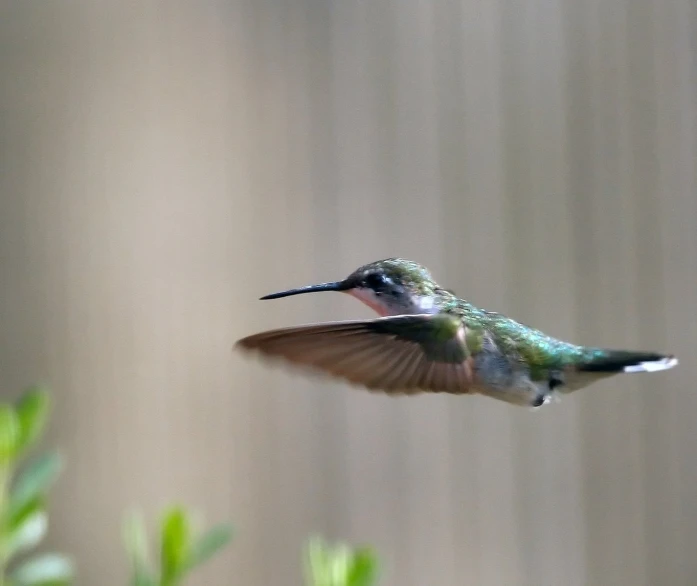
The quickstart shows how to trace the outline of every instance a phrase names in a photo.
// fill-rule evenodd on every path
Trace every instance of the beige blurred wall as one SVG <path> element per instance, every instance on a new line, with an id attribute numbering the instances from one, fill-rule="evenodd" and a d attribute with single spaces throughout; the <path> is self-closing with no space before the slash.
<path id="1" fill-rule="evenodd" d="M 374 544 L 385 560 L 384 585 L 697 585 L 697 393 L 695 300 L 697 293 L 697 17 L 693 0 L 278 1 L 94 3 L 26 0 L 0 5 L 0 385 L 8 397 L 37 379 L 49 383 L 57 396 L 51 439 L 65 450 L 69 466 L 53 498 L 52 545 L 77 556 L 81 584 L 124 585 L 126 570 L 120 540 L 122 515 L 136 505 L 152 516 L 171 500 L 190 504 L 211 521 L 229 519 L 238 527 L 235 544 L 190 583 L 194 584 L 300 585 L 300 549 L 310 533 Z M 443 283 L 475 302 L 577 342 L 675 351 L 683 363 L 670 373 L 610 380 L 535 413 L 482 398 L 429 397 L 389 399 L 258 364 L 230 351 L 235 339 L 261 329 L 318 320 L 367 316 L 369 311 L 340 296 L 318 295 L 261 304 L 259 295 L 286 287 L 342 277 L 360 264 L 395 254 L 426 263 Z"/>

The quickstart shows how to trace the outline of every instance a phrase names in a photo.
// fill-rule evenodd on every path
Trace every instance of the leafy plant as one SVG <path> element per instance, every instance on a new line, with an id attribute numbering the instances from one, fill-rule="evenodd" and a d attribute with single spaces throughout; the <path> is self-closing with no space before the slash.
<path id="1" fill-rule="evenodd" d="M 27 390 L 15 404 L 0 403 L 0 586 L 70 586 L 75 575 L 71 558 L 55 553 L 31 554 L 45 537 L 48 528 L 47 493 L 62 469 L 62 459 L 56 451 L 49 451 L 23 465 L 28 454 L 43 434 L 50 410 L 49 395 L 44 389 L 34 387 Z M 132 515 L 125 523 L 124 538 L 131 564 L 131 586 L 180 586 L 191 571 L 207 561 L 229 543 L 233 534 L 230 526 L 222 523 L 200 534 L 191 515 L 184 507 L 176 506 L 164 511 L 159 526 L 159 557 L 154 562 L 150 557 L 148 542 L 144 521 L 140 515 Z M 375 586 L 378 572 L 377 557 L 366 547 L 353 548 L 344 544 L 330 546 L 318 537 L 308 541 L 305 559 L 307 586 Z"/>
<path id="2" fill-rule="evenodd" d="M 125 524 L 124 539 L 131 561 L 131 586 L 179 586 L 185 577 L 196 567 L 207 561 L 231 540 L 232 530 L 229 525 L 218 525 L 200 535 L 194 529 L 190 514 L 182 507 L 173 507 L 165 511 L 160 524 L 159 535 L 159 561 L 154 568 L 150 556 L 144 521 L 140 515 L 132 515 Z"/>
<path id="3" fill-rule="evenodd" d="M 63 464 L 57 451 L 45 453 L 22 467 L 21 464 L 44 431 L 50 409 L 50 401 L 47 391 L 35 387 L 27 390 L 15 405 L 0 403 L 0 586 L 63 586 L 71 583 L 73 576 L 72 562 L 69 558 L 55 553 L 28 555 L 45 537 L 48 527 L 48 518 L 46 506 L 48 491 L 60 472 Z"/>
<path id="4" fill-rule="evenodd" d="M 306 578 L 308 586 L 372 586 L 376 584 L 378 573 L 378 564 L 377 557 L 371 549 L 364 547 L 353 548 L 345 544 L 331 546 L 317 537 L 309 541 L 306 552 Z"/>

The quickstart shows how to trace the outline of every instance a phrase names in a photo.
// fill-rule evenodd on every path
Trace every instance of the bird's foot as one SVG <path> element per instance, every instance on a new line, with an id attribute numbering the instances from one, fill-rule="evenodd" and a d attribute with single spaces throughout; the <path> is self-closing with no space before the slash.
<path id="1" fill-rule="evenodd" d="M 536 411 L 543 406 L 551 402 L 559 402 L 560 398 L 558 393 L 552 391 L 548 391 L 543 393 L 536 395 L 530 404 L 531 410 Z"/>

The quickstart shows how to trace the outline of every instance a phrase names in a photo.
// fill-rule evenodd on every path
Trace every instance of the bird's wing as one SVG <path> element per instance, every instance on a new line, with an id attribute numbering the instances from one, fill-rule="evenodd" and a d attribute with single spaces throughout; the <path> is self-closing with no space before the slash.
<path id="1" fill-rule="evenodd" d="M 465 338 L 465 326 L 456 318 L 442 314 L 428 315 L 402 315 L 362 321 L 346 321 L 307 325 L 264 332 L 241 339 L 235 344 L 242 349 L 257 351 L 263 355 L 282 358 L 292 363 L 307 366 L 372 390 L 395 394 L 411 394 L 425 391 L 461 394 L 469 392 L 472 384 L 472 368 Z"/>

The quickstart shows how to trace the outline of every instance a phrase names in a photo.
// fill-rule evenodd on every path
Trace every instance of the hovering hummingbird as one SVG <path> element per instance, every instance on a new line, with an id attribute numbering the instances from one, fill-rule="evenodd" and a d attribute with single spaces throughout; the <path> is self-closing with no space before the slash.
<path id="1" fill-rule="evenodd" d="M 235 346 L 321 371 L 355 385 L 392 395 L 438 392 L 457 394 L 480 394 L 521 406 L 540 407 L 559 392 L 566 393 L 585 387 L 600 379 L 620 373 L 651 372 L 670 369 L 679 363 L 673 355 L 580 346 L 555 338 L 498 313 L 481 309 L 438 285 L 425 267 L 406 259 L 390 258 L 362 266 L 341 281 L 318 284 L 267 295 L 262 300 L 312 292 L 335 291 L 346 293 L 362 301 L 382 317 L 370 320 L 342 321 L 303 325 L 264 332 L 241 339 Z"/>

